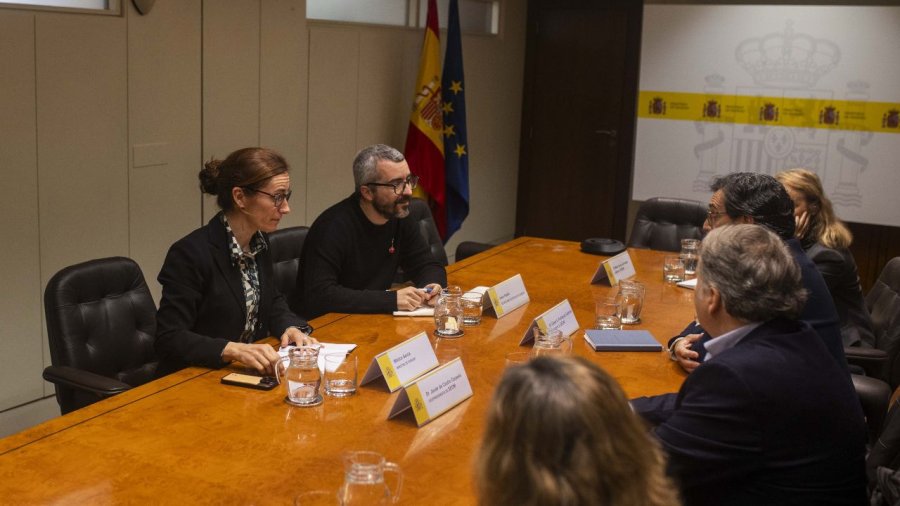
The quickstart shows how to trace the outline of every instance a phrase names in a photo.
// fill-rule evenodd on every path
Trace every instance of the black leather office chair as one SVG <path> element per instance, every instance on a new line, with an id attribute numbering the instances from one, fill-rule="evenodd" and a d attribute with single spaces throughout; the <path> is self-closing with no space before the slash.
<path id="1" fill-rule="evenodd" d="M 57 399 L 64 414 L 142 384 L 154 378 L 158 362 L 154 350 L 156 308 L 140 268 L 133 260 L 121 256 L 90 261 L 64 268 L 51 278 L 44 293 L 44 299 L 52 366 L 45 368 L 43 378 L 55 384 Z"/>
<path id="2" fill-rule="evenodd" d="M 486 251 L 494 246 L 492 244 L 470 241 L 464 241 L 459 243 L 456 249 L 455 256 L 455 261 L 458 262 L 482 252 Z"/>
<path id="3" fill-rule="evenodd" d="M 873 444 L 882 432 L 891 396 L 891 390 L 887 383 L 879 379 L 861 375 L 851 374 L 851 379 L 861 403 L 863 412 L 865 416 L 868 430 L 868 443 Z"/>
<path id="4" fill-rule="evenodd" d="M 279 291 L 289 300 L 296 288 L 301 252 L 310 227 L 297 226 L 280 229 L 268 234 L 270 250 L 272 260 L 275 283 Z"/>
<path id="5" fill-rule="evenodd" d="M 442 265 L 447 266 L 449 262 L 443 244 L 427 202 L 426 201 L 412 197 L 409 208 L 410 212 L 407 218 L 415 221 L 418 225 L 418 229 L 429 245 L 432 254 Z M 400 283 L 408 281 L 408 276 L 399 268 L 395 278 L 395 282 Z"/>
<path id="6" fill-rule="evenodd" d="M 886 264 L 875 283 L 866 296 L 866 305 L 871 315 L 875 337 L 875 349 L 870 349 L 855 347 L 845 349 L 849 363 L 862 366 L 870 376 L 881 378 L 893 388 L 900 386 L 900 257 L 895 257 Z"/>
<path id="7" fill-rule="evenodd" d="M 866 471 L 868 478 L 870 493 L 883 494 L 888 491 L 882 490 L 877 490 L 879 484 L 892 479 L 891 475 L 900 468 L 900 394 L 900 389 L 894 392 L 890 408 L 885 417 L 882 429 L 876 441 L 872 444 L 866 460 Z M 896 504 L 896 502 L 878 502 L 874 501 L 870 504 Z"/>
<path id="8" fill-rule="evenodd" d="M 692 200 L 656 197 L 643 202 L 639 208 L 628 244 L 629 247 L 644 248 L 669 251 L 680 251 L 680 240 L 686 238 L 701 238 L 703 225 L 707 215 L 707 206 L 700 202 Z"/>

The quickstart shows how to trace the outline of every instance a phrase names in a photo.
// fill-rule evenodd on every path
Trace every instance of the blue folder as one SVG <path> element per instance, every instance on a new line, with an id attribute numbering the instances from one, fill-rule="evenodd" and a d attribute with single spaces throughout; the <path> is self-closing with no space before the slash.
<path id="1" fill-rule="evenodd" d="M 596 351 L 658 351 L 662 350 L 662 346 L 652 335 L 649 331 L 643 330 L 608 330 L 586 329 L 584 337 L 586 342 Z"/>

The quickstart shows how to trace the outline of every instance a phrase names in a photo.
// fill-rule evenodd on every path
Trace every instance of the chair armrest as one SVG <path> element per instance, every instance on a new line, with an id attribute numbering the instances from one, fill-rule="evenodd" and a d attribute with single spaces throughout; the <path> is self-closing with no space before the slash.
<path id="1" fill-rule="evenodd" d="M 848 364 L 856 365 L 862 368 L 869 377 L 886 380 L 886 375 L 885 373 L 888 360 L 887 352 L 879 349 L 856 347 L 846 347 L 844 350 Z"/>
<path id="2" fill-rule="evenodd" d="M 49 366 L 44 369 L 42 377 L 46 380 L 55 384 L 79 390 L 91 392 L 102 397 L 108 397 L 125 391 L 131 388 L 131 386 L 123 382 L 87 371 L 67 366 Z"/>
<path id="3" fill-rule="evenodd" d="M 887 414 L 888 407 L 891 394 L 891 389 L 884 381 L 866 376 L 851 374 L 852 383 L 860 400 L 869 431 L 869 441 L 872 442 L 877 438 L 881 431 L 884 420 Z"/>

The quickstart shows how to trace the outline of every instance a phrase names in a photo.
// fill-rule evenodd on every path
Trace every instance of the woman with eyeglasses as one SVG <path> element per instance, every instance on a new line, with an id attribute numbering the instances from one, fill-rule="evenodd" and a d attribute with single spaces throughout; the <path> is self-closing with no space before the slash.
<path id="1" fill-rule="evenodd" d="M 822 275 L 831 294 L 840 319 L 842 339 L 845 346 L 856 346 L 873 347 L 875 341 L 870 317 L 862 293 L 855 261 L 849 247 L 852 242 L 852 234 L 840 219 L 835 215 L 831 201 L 826 197 L 820 178 L 813 172 L 799 167 L 778 173 L 775 177 L 783 185 L 793 201 L 796 224 L 796 235 L 808 256 Z"/>
<path id="2" fill-rule="evenodd" d="M 283 216 L 290 212 L 289 200 L 291 193 L 287 163 L 281 155 L 269 149 L 253 147 L 237 150 L 223 160 L 210 160 L 199 173 L 200 187 L 204 193 L 214 195 L 221 210 L 208 223 L 175 243 L 169 250 L 158 278 L 163 290 L 157 317 L 157 331 L 155 347 L 160 359 L 160 376 L 191 365 L 219 368 L 234 360 L 265 374 L 272 374 L 280 355 L 271 346 L 254 342 L 271 335 L 280 336 L 282 347 L 292 343 L 303 345 L 316 342 L 307 335 L 311 330 L 306 321 L 291 312 L 283 296 L 278 292 L 273 279 L 273 270 L 266 234 L 275 230 Z"/>

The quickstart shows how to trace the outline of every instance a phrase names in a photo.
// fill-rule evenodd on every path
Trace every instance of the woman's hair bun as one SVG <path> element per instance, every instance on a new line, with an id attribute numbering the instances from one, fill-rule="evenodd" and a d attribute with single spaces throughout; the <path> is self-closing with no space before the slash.
<path id="1" fill-rule="evenodd" d="M 211 159 L 204 164 L 204 168 L 200 171 L 198 176 L 199 178 L 201 191 L 206 194 L 215 195 L 217 194 L 219 174 L 219 167 L 221 163 L 221 160 Z"/>

